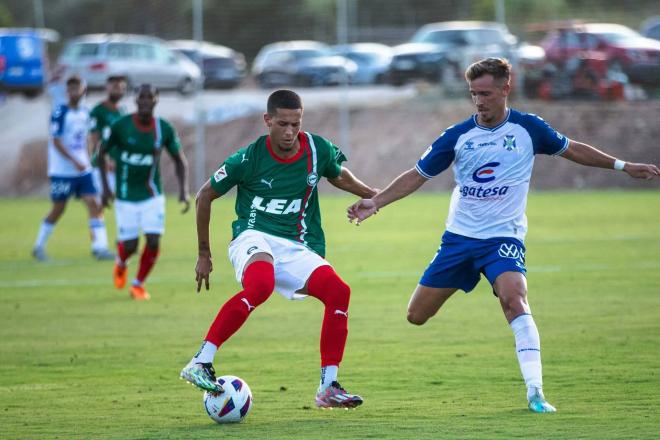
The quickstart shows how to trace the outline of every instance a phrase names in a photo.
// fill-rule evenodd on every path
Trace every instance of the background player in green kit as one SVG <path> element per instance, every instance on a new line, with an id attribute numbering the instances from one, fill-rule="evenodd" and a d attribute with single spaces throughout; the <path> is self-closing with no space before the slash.
<path id="1" fill-rule="evenodd" d="M 154 86 L 146 84 L 139 87 L 136 93 L 137 112 L 124 116 L 112 124 L 108 139 L 103 142 L 99 157 L 99 165 L 103 189 L 102 202 L 107 207 L 113 194 L 109 187 L 105 170 L 105 155 L 109 154 L 116 162 L 116 201 L 115 206 L 117 229 L 117 256 L 114 271 L 114 283 L 117 288 L 122 289 L 126 282 L 127 260 L 137 249 L 140 230 L 146 235 L 146 243 L 141 257 L 137 275 L 130 288 L 130 295 L 137 300 L 146 300 L 150 298 L 143 285 L 158 256 L 160 237 L 164 231 L 165 209 L 165 201 L 162 190 L 159 167 L 162 150 L 166 150 L 174 161 L 179 187 L 179 201 L 184 204 L 183 213 L 189 210 L 189 194 L 187 186 L 187 164 L 177 136 L 172 126 L 166 121 L 153 115 L 154 108 L 158 101 L 158 91 Z"/>
<path id="2" fill-rule="evenodd" d="M 210 180 L 201 188 L 197 196 L 197 228 L 199 253 L 196 268 L 197 291 L 204 282 L 207 290 L 212 267 L 209 236 L 210 209 L 212 201 L 236 186 L 236 213 L 238 217 L 233 223 L 229 255 L 238 280 L 244 289 L 225 302 L 215 318 L 199 351 L 181 372 L 181 377 L 202 389 L 218 392 L 223 388 L 217 383 L 212 363 L 217 349 L 240 328 L 254 309 L 266 301 L 275 289 L 288 299 L 299 299 L 309 295 L 324 302 L 325 309 L 320 341 L 321 363 L 321 380 L 316 397 L 316 405 L 320 407 L 356 407 L 362 403 L 361 397 L 346 392 L 337 381 L 337 371 L 342 358 L 348 332 L 348 310 L 350 289 L 325 259 L 325 241 L 321 223 L 317 187 L 320 178 L 325 177 L 335 186 L 353 194 L 375 195 L 376 191 L 359 180 L 341 164 L 346 158 L 336 146 L 322 137 L 300 131 L 303 111 L 300 97 L 290 90 L 278 90 L 269 97 L 264 118 L 269 133 L 227 158 Z"/>
<path id="3" fill-rule="evenodd" d="M 119 75 L 112 75 L 107 78 L 106 85 L 106 89 L 107 95 L 106 99 L 100 102 L 91 110 L 90 115 L 91 124 L 90 135 L 93 148 L 93 153 L 91 161 L 93 168 L 93 173 L 95 184 L 99 190 L 102 188 L 101 177 L 98 168 L 98 156 L 101 146 L 102 141 L 108 138 L 110 133 L 110 126 L 117 120 L 126 113 L 125 107 L 119 105 L 119 103 L 126 93 L 127 85 L 126 77 Z M 110 161 L 106 163 L 106 173 L 110 189 L 114 191 L 115 187 L 114 162 Z"/>

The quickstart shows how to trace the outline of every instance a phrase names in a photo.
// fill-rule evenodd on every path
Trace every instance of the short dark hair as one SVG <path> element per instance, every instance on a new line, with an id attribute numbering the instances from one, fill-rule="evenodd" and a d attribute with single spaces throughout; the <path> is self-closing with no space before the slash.
<path id="1" fill-rule="evenodd" d="M 108 83 L 113 82 L 117 82 L 122 81 L 127 82 L 127 77 L 124 75 L 110 75 L 109 77 L 108 75 L 106 82 Z"/>
<path id="2" fill-rule="evenodd" d="M 153 93 L 154 97 L 155 96 L 159 95 L 159 89 L 155 86 L 149 83 L 144 83 L 135 88 L 135 95 L 138 96 L 142 90 L 146 89 Z"/>
<path id="3" fill-rule="evenodd" d="M 67 78 L 66 83 L 67 86 L 72 85 L 85 85 L 84 81 L 82 79 L 79 75 L 75 74 L 73 74 Z"/>
<path id="4" fill-rule="evenodd" d="M 492 75 L 495 80 L 504 80 L 505 83 L 509 81 L 512 66 L 506 58 L 485 58 L 470 65 L 465 72 L 465 77 L 467 81 L 472 81 L 480 77 L 488 74 Z"/>
<path id="5" fill-rule="evenodd" d="M 267 103 L 267 113 L 274 116 L 278 108 L 287 109 L 292 109 L 294 110 L 303 108 L 302 101 L 298 94 L 290 90 L 283 89 L 273 92 L 269 97 Z"/>

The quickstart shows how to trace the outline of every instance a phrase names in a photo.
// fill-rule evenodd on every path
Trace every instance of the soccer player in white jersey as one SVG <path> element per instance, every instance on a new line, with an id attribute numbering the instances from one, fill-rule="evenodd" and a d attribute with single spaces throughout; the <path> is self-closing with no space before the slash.
<path id="1" fill-rule="evenodd" d="M 546 401 L 542 389 L 542 372 L 539 335 L 527 299 L 524 237 L 527 230 L 525 208 L 535 153 L 559 156 L 582 165 L 622 171 L 635 178 L 652 179 L 660 175 L 660 171 L 656 165 L 624 162 L 583 143 L 569 139 L 556 131 L 538 116 L 507 108 L 507 98 L 510 91 L 510 65 L 506 59 L 488 58 L 472 64 L 465 74 L 477 113 L 466 120 L 447 129 L 422 155 L 415 167 L 403 173 L 373 198 L 360 200 L 348 208 L 348 219 L 361 222 L 385 206 L 410 194 L 453 164 L 456 186 L 452 194 L 446 228 L 440 248 L 423 275 L 409 302 L 407 319 L 412 324 L 421 325 L 437 313 L 446 300 L 459 289 L 469 292 L 475 287 L 482 272 L 491 284 L 514 334 L 517 356 L 523 378 L 526 384 L 529 410 L 539 413 L 556 412 L 555 408 Z"/>
<path id="2" fill-rule="evenodd" d="M 77 76 L 70 76 L 66 82 L 68 103 L 57 107 L 51 116 L 51 134 L 48 147 L 48 175 L 50 179 L 50 193 L 53 207 L 41 224 L 32 254 L 39 262 L 48 260 L 45 247 L 56 223 L 64 212 L 68 199 L 73 195 L 82 199 L 88 209 L 90 230 L 92 239 L 92 254 L 99 260 L 113 259 L 114 255 L 109 252 L 106 228 L 101 209 L 96 197 L 97 189 L 93 183 L 88 144 L 88 133 L 90 122 L 89 111 L 81 102 L 86 89 L 84 82 Z"/>

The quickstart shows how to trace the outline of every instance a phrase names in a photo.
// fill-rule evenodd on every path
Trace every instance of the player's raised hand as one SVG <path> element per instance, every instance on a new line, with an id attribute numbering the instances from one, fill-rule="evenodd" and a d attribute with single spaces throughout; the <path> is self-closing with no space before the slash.
<path id="1" fill-rule="evenodd" d="M 636 178 L 651 180 L 656 177 L 660 176 L 660 169 L 656 165 L 650 164 L 633 163 L 627 162 L 624 167 L 624 171 L 628 173 L 631 177 Z"/>
<path id="2" fill-rule="evenodd" d="M 195 269 L 196 274 L 197 288 L 197 292 L 199 293 L 201 289 L 202 283 L 204 281 L 207 292 L 209 289 L 209 276 L 213 269 L 212 264 L 211 256 L 201 255 L 198 258 Z"/>
<path id="3" fill-rule="evenodd" d="M 359 201 L 352 205 L 348 207 L 347 211 L 347 215 L 351 223 L 355 220 L 357 226 L 364 220 L 378 212 L 378 209 L 373 199 L 360 199 Z"/>

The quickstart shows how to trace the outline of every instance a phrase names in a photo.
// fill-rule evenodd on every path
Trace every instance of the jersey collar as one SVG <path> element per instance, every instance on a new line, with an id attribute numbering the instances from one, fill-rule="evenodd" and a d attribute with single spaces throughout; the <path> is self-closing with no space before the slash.
<path id="1" fill-rule="evenodd" d="M 296 161 L 302 157 L 304 151 L 308 146 L 308 141 L 306 135 L 300 130 L 298 137 L 300 147 L 297 153 L 293 156 L 289 158 L 285 159 L 277 156 L 272 147 L 271 142 L 270 136 L 266 136 L 266 145 L 268 150 L 270 154 L 273 159 L 280 163 L 292 163 Z"/>
<path id="2" fill-rule="evenodd" d="M 138 118 L 136 113 L 135 112 L 132 116 L 132 120 L 137 130 L 143 132 L 153 132 L 155 129 L 155 118 L 152 117 L 150 122 L 149 125 L 145 125 L 141 123 L 141 122 Z"/>
<path id="3" fill-rule="evenodd" d="M 473 120 L 476 126 L 481 129 L 489 131 L 495 131 L 507 123 L 511 114 L 511 109 L 507 107 L 507 113 L 505 119 L 498 125 L 494 127 L 486 127 L 479 124 L 478 121 L 477 114 L 473 114 Z"/>

